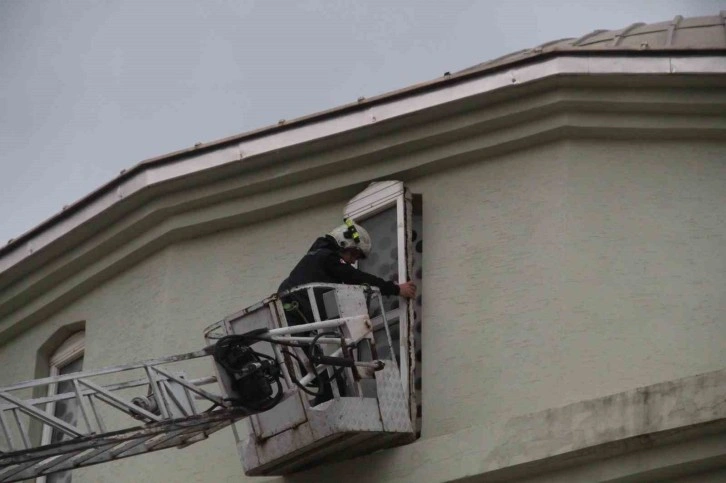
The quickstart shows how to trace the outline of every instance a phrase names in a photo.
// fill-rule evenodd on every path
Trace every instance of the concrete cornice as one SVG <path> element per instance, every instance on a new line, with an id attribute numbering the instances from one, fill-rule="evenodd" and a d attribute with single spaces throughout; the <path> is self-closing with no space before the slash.
<path id="1" fill-rule="evenodd" d="M 571 53 L 548 56 L 521 63 L 506 65 L 506 69 L 475 71 L 439 79 L 345 106 L 218 141 L 145 161 L 136 166 L 33 229 L 0 248 L 0 273 L 37 251 L 43 249 L 62 236 L 128 197 L 146 188 L 216 167 L 347 132 L 475 96 L 563 75 L 595 76 L 606 75 L 687 75 L 726 74 L 726 54 L 710 51 L 685 53 L 676 51 L 647 56 L 591 52 L 587 55 Z"/>
<path id="2" fill-rule="evenodd" d="M 722 139 L 726 134 L 726 91 L 720 88 L 726 73 L 726 58 L 676 58 L 638 59 L 639 64 L 653 59 L 652 65 L 630 66 L 628 59 L 611 59 L 609 70 L 597 60 L 580 57 L 552 59 L 538 66 L 540 77 L 523 66 L 521 71 L 503 73 L 408 98 L 263 137 L 241 140 L 210 150 L 187 154 L 165 164 L 150 165 L 112 187 L 95 193 L 95 198 L 37 234 L 5 250 L 0 261 L 0 341 L 20 332 L 120 271 L 176 241 L 250 223 L 325 201 L 352 195 L 369 180 L 392 176 L 403 180 L 472 160 L 555 140 L 575 137 L 668 138 L 688 137 Z M 588 73 L 608 75 L 579 75 L 578 68 Z M 632 70 L 654 75 L 633 75 Z"/>

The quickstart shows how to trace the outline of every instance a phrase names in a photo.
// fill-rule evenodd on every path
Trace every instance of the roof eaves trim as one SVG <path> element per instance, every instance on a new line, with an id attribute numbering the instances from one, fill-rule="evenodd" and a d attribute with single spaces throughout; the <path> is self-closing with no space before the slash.
<path id="1" fill-rule="evenodd" d="M 325 113 L 307 117 L 304 122 L 288 126 L 282 130 L 271 130 L 222 140 L 205 149 L 189 150 L 162 157 L 165 162 L 145 162 L 83 199 L 73 211 L 51 219 L 14 242 L 0 248 L 0 273 L 8 269 L 120 201 L 148 187 L 197 172 L 341 133 L 476 95 L 561 75 L 651 74 L 656 75 L 681 74 L 726 74 L 726 56 L 712 53 L 650 56 L 625 56 L 612 53 L 608 55 L 590 52 L 586 56 L 578 52 L 541 57 L 493 71 L 471 72 L 456 82 L 439 82 L 425 90 L 411 91 L 411 87 L 404 90 L 406 95 L 386 94 L 381 101 L 364 105 L 355 110 L 339 112 L 332 116 Z"/>

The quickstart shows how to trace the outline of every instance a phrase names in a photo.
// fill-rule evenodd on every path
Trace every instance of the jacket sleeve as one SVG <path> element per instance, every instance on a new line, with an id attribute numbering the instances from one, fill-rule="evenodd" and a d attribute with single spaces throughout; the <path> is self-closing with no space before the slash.
<path id="1" fill-rule="evenodd" d="M 400 290 L 397 284 L 391 281 L 387 281 L 371 274 L 361 271 L 345 262 L 336 254 L 332 254 L 325 259 L 325 270 L 334 278 L 346 284 L 358 285 L 367 284 L 373 286 L 378 287 L 383 295 L 398 295 Z"/>

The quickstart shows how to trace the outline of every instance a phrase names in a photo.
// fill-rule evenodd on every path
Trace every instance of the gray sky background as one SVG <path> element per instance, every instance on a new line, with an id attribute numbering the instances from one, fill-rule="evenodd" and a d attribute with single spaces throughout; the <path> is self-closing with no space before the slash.
<path id="1" fill-rule="evenodd" d="M 140 161 L 166 153 L 318 111 L 438 77 L 514 51 L 564 37 L 577 37 L 596 29 L 618 29 L 639 21 L 650 23 L 685 16 L 714 15 L 726 7 L 725 0 L 481 0 L 398 1 L 234 0 L 0 0 L 0 244 L 20 235 Z"/>

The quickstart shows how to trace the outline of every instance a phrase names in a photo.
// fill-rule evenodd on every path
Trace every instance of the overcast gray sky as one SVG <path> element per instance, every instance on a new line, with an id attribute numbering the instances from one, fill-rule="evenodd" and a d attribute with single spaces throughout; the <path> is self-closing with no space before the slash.
<path id="1" fill-rule="evenodd" d="M 650 23 L 685 16 L 714 15 L 726 7 L 725 0 L 441 0 L 437 1 L 207 0 L 0 0 L 0 244 L 20 235 L 140 161 L 180 149 L 329 108 L 441 76 L 514 51 L 564 37 L 578 37 L 595 29 L 617 29 L 639 21 Z"/>

